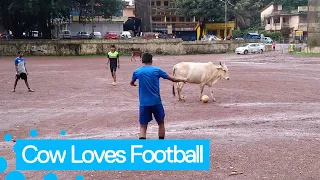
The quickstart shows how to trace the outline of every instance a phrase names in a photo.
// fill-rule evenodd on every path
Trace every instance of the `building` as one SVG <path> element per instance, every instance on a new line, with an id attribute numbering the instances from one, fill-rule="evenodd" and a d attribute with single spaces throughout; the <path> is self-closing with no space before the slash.
<path id="1" fill-rule="evenodd" d="M 52 32 L 52 33 L 56 39 L 58 37 L 60 32 L 64 30 L 70 30 L 72 35 L 72 36 L 76 36 L 78 32 L 86 32 L 90 33 L 94 31 L 96 32 L 100 32 L 103 36 L 108 32 L 114 32 L 118 34 L 119 35 L 123 30 L 124 22 L 126 22 L 130 17 L 134 17 L 134 6 L 130 5 L 129 2 L 124 2 L 126 3 L 125 7 L 121 11 L 121 15 L 119 16 L 111 16 L 113 17 L 107 19 L 103 18 L 101 14 L 97 13 L 93 18 L 89 17 L 83 17 L 81 16 L 79 11 L 75 10 L 71 11 L 70 17 L 71 18 L 63 21 L 59 20 L 55 23 L 55 27 Z"/>
<path id="2" fill-rule="evenodd" d="M 262 25 L 265 29 L 267 31 L 273 32 L 278 31 L 276 32 L 281 32 L 284 39 L 287 42 L 295 39 L 303 41 L 307 39 L 308 33 L 308 14 L 307 12 L 308 8 L 306 7 L 298 7 L 298 9 L 293 11 L 287 12 L 289 11 L 284 11 L 282 5 L 280 4 L 270 3 L 269 5 L 262 9 L 261 14 L 261 19 Z"/>
<path id="3" fill-rule="evenodd" d="M 191 38 L 195 39 L 197 34 L 195 28 L 198 23 L 198 21 L 195 17 L 189 18 L 178 14 L 177 11 L 178 9 L 173 6 L 173 0 L 135 0 L 135 16 L 141 18 L 142 20 L 141 30 L 144 32 L 159 32 L 171 34 L 174 34 L 181 38 Z"/>
<path id="4" fill-rule="evenodd" d="M 151 32 L 151 0 L 136 0 L 134 1 L 135 9 L 135 17 L 141 19 L 140 28 L 141 31 L 144 32 Z"/>
<path id="5" fill-rule="evenodd" d="M 135 6 L 130 4 L 129 2 L 126 2 L 125 6 L 122 12 L 122 16 L 127 18 L 131 18 L 135 17 Z"/>
<path id="6" fill-rule="evenodd" d="M 233 31 L 235 27 L 235 23 L 232 21 L 231 21 L 226 24 L 224 23 L 207 23 L 205 26 L 204 30 L 203 35 L 207 35 L 208 34 L 217 36 L 219 38 L 223 39 L 223 38 L 228 36 L 228 35 L 232 36 L 232 31 Z M 196 27 L 197 33 L 197 39 L 201 38 L 200 37 L 200 26 L 199 23 Z M 227 31 L 225 34 L 226 25 L 227 27 Z"/>

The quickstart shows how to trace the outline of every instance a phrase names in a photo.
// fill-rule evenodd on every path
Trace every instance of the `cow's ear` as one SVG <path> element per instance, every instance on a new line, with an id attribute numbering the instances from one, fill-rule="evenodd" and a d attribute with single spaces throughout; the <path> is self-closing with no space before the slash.
<path id="1" fill-rule="evenodd" d="M 219 70 L 223 69 L 224 68 L 220 65 L 216 68 Z"/>

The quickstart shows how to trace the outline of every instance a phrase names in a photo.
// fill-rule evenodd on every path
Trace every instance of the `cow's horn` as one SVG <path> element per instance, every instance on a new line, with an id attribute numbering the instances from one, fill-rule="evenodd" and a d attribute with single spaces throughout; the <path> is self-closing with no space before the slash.
<path id="1" fill-rule="evenodd" d="M 220 60 L 220 64 L 222 67 L 222 62 Z"/>

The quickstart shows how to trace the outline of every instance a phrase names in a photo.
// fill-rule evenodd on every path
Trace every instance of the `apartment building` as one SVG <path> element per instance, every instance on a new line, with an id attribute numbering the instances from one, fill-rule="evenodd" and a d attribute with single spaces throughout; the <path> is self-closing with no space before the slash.
<path id="1" fill-rule="evenodd" d="M 142 26 L 141 30 L 145 32 L 151 32 L 149 31 L 158 32 L 162 32 L 170 34 L 174 34 L 181 37 L 190 37 L 195 39 L 197 33 L 195 28 L 199 20 L 194 17 L 190 18 L 182 16 L 178 13 L 178 9 L 174 7 L 173 0 L 135 0 L 135 16 L 142 19 Z"/>
<path id="2" fill-rule="evenodd" d="M 283 36 L 286 41 L 296 40 L 300 40 L 305 41 L 307 37 L 308 33 L 308 16 L 307 7 L 298 7 L 297 10 L 291 11 L 290 12 L 283 10 L 283 8 L 281 4 L 270 3 L 270 4 L 263 9 L 262 8 L 261 14 L 261 18 L 262 26 L 266 29 L 264 30 L 273 32 L 276 31 L 281 32 Z"/>

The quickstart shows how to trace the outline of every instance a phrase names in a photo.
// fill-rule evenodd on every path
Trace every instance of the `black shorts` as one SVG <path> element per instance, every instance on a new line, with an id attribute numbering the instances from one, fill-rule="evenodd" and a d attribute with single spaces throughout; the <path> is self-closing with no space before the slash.
<path id="1" fill-rule="evenodd" d="M 111 73 L 114 72 L 116 72 L 117 68 L 117 66 L 110 66 L 110 69 Z"/>
<path id="2" fill-rule="evenodd" d="M 27 74 L 25 73 L 19 73 L 21 74 L 16 74 L 16 78 L 18 79 L 22 78 L 20 79 L 27 80 Z"/>

